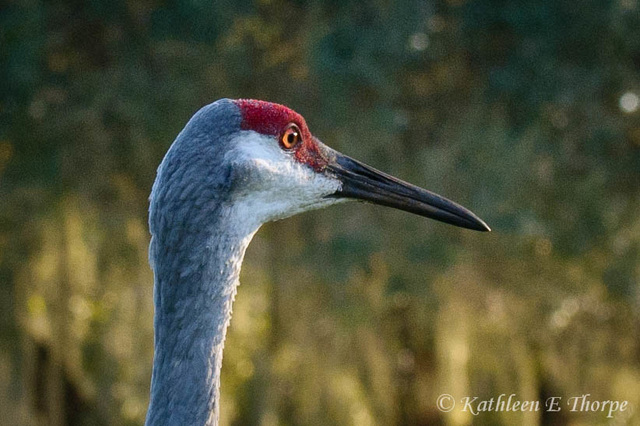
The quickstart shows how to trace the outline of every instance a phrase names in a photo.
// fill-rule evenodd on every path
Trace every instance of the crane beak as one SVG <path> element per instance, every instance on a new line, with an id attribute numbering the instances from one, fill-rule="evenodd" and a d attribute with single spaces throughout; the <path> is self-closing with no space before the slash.
<path id="1" fill-rule="evenodd" d="M 336 151 L 330 149 L 326 171 L 336 177 L 342 184 L 341 188 L 331 196 L 341 198 L 348 198 L 366 201 L 402 210 L 461 227 L 484 232 L 492 230 L 487 224 L 472 212 L 452 201 L 426 190 L 398 179 L 375 169 Z"/>

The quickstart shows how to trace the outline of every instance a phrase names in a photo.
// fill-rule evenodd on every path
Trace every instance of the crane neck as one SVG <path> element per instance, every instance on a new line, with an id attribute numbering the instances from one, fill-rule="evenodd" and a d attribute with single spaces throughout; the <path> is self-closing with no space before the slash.
<path id="1" fill-rule="evenodd" d="M 155 275 L 154 291 L 155 313 L 154 323 L 155 337 L 155 350 L 151 388 L 151 396 L 146 425 L 217 425 L 219 415 L 220 375 L 225 337 L 239 280 L 240 269 L 246 249 L 258 227 L 234 223 L 232 214 L 221 214 L 204 230 L 190 231 L 188 226 L 178 236 L 174 232 L 154 234 L 150 249 L 150 255 Z"/>

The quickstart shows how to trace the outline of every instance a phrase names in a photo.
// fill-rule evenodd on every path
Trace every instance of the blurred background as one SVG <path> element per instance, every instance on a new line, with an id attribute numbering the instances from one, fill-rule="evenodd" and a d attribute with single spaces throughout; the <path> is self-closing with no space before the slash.
<path id="1" fill-rule="evenodd" d="M 248 251 L 227 342 L 222 377 L 222 420 L 224 425 L 551 425 L 640 424 L 640 9 L 638 0 L 527 0 L 339 1 L 335 0 L 185 1 L 59 1 L 13 0 L 0 7 L 0 423 L 10 425 L 142 425 L 146 413 L 152 361 L 152 275 L 147 260 L 147 200 L 158 163 L 189 117 L 201 106 L 222 97 L 256 98 L 287 104 L 305 116 L 313 132 L 327 144 L 383 170 L 454 199 L 475 211 L 494 228 L 491 234 L 472 233 L 397 211 L 353 203 L 263 226 Z M 476 417 L 459 409 L 442 414 L 435 403 L 441 393 L 485 399 L 514 392 L 520 401 L 591 394 L 593 399 L 628 400 L 631 408 L 609 420 L 604 413 L 483 413 Z"/>

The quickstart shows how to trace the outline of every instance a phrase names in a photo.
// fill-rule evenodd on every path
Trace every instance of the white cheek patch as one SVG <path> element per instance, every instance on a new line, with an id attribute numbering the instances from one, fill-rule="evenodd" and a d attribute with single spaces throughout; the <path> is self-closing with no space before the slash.
<path id="1" fill-rule="evenodd" d="M 340 189 L 341 182 L 296 161 L 291 154 L 283 150 L 273 137 L 263 135 L 253 131 L 242 131 L 230 142 L 234 148 L 228 151 L 226 160 L 242 169 L 246 177 L 244 190 L 232 201 L 238 213 L 259 222 L 258 226 L 262 223 L 287 217 L 302 212 L 335 204 L 343 200 L 336 198 L 326 198 Z"/>
<path id="2" fill-rule="evenodd" d="M 263 161 L 269 163 L 276 163 L 281 161 L 288 155 L 280 147 L 274 137 L 263 135 L 254 131 L 249 130 L 239 131 L 236 137 L 232 139 L 234 147 L 229 153 L 239 160 L 244 159 L 248 160 Z"/>

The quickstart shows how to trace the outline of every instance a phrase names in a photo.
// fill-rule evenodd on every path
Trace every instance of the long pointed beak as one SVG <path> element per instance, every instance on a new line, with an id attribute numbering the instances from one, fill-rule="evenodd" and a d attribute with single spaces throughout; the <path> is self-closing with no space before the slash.
<path id="1" fill-rule="evenodd" d="M 488 225 L 471 211 L 452 201 L 426 190 L 398 179 L 375 169 L 329 148 L 329 161 L 326 170 L 342 182 L 342 187 L 331 196 L 357 199 L 406 211 L 464 228 L 485 232 L 491 230 Z"/>

